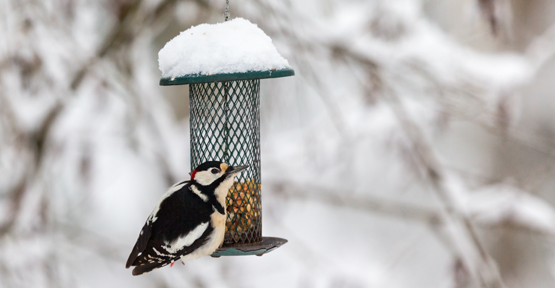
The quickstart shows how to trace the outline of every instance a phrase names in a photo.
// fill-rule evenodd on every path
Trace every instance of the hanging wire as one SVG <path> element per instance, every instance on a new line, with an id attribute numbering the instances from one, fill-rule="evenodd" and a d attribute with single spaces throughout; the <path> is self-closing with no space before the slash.
<path id="1" fill-rule="evenodd" d="M 229 7 L 229 0 L 226 0 L 226 8 L 224 13 L 225 19 L 225 21 L 228 21 L 230 16 Z"/>

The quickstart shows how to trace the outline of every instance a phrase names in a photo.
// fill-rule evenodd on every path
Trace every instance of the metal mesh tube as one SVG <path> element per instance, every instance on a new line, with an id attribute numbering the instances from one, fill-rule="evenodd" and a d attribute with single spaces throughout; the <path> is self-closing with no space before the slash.
<path id="1" fill-rule="evenodd" d="M 260 152 L 260 105 L 259 101 L 260 85 L 260 79 L 245 80 L 209 83 L 189 84 L 190 100 L 191 170 L 206 161 L 217 160 L 225 162 L 233 166 L 238 165 L 249 165 L 248 169 L 240 174 L 236 179 L 237 183 L 231 188 L 227 198 L 227 216 L 224 246 L 231 246 L 235 244 L 250 244 L 262 241 L 261 201 Z"/>

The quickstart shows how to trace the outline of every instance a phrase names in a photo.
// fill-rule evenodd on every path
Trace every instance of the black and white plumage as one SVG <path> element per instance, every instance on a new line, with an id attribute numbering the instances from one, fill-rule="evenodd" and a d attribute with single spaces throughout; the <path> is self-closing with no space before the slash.
<path id="1" fill-rule="evenodd" d="M 210 255 L 222 244 L 225 232 L 226 210 L 225 198 L 234 181 L 236 175 L 249 166 L 239 166 L 233 167 L 219 161 L 209 161 L 198 166 L 191 174 L 191 180 L 178 183 L 172 186 L 161 198 L 158 204 L 148 218 L 141 231 L 137 241 L 126 263 L 126 268 L 137 266 L 132 270 L 132 275 L 139 275 L 170 264 L 178 260 L 192 260 L 204 256 Z"/>

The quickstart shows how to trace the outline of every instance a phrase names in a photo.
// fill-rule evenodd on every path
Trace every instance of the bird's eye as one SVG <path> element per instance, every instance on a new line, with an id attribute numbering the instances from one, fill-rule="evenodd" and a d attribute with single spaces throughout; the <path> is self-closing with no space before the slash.
<path id="1" fill-rule="evenodd" d="M 211 173 L 215 174 L 219 173 L 219 169 L 215 169 L 215 168 L 211 170 Z"/>

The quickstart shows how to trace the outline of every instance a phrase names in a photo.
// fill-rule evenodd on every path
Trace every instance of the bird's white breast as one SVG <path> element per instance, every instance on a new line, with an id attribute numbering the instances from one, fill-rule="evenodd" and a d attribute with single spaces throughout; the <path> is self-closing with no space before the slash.
<path id="1" fill-rule="evenodd" d="M 214 229 L 207 241 L 204 245 L 193 252 L 187 255 L 182 256 L 180 260 L 191 260 L 210 255 L 218 249 L 223 242 L 225 234 L 225 230 L 226 216 L 227 212 L 223 215 L 218 212 L 214 208 L 214 211 L 211 215 L 211 224 Z M 226 212 L 226 197 L 229 190 L 233 184 L 233 178 L 226 179 L 216 190 L 215 194 L 218 201 Z"/>
<path id="2" fill-rule="evenodd" d="M 225 227 L 226 215 L 223 215 L 215 211 L 211 216 L 213 227 L 214 229 L 208 238 L 207 242 L 202 246 L 197 249 L 191 253 L 181 257 L 181 260 L 193 260 L 201 257 L 210 255 L 218 249 L 223 242 L 225 234 Z"/>
<path id="3" fill-rule="evenodd" d="M 217 199 L 224 208 L 225 208 L 226 198 L 229 190 L 233 184 L 234 182 L 234 177 L 229 177 L 229 178 L 222 182 L 215 191 L 215 194 Z"/>

